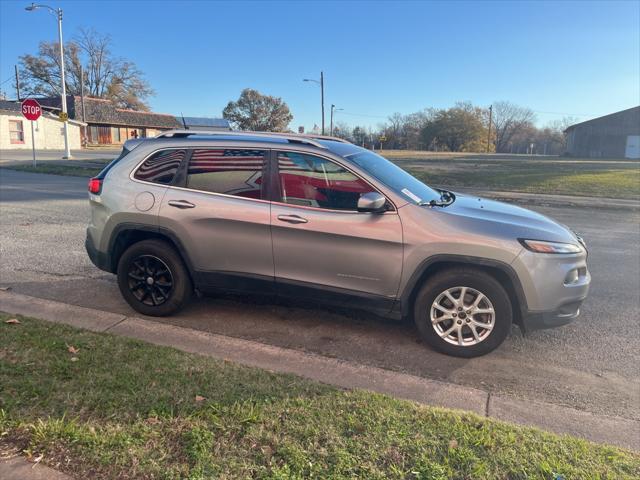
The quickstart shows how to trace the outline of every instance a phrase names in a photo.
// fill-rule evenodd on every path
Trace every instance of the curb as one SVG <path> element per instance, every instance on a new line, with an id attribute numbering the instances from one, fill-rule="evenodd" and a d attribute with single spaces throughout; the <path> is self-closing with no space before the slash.
<path id="1" fill-rule="evenodd" d="M 74 480 L 69 476 L 43 464 L 30 462 L 19 456 L 0 459 L 0 477 L 4 480 Z"/>
<path id="2" fill-rule="evenodd" d="M 177 349 L 276 372 L 293 374 L 316 381 L 347 389 L 363 389 L 438 407 L 466 410 L 494 419 L 541 428 L 559 434 L 569 434 L 595 442 L 610 444 L 640 452 L 640 422 L 624 418 L 603 416 L 559 405 L 523 400 L 495 394 L 478 389 L 373 367 L 346 362 L 310 353 L 263 344 L 258 342 L 209 333 L 101 311 L 4 291 L 0 291 L 0 311 L 38 318 L 98 332 L 107 332 Z"/>

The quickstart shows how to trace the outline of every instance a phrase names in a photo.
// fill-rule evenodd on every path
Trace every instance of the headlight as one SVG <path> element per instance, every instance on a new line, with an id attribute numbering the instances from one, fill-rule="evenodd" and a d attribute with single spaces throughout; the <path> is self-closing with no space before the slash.
<path id="1" fill-rule="evenodd" d="M 529 250 L 537 253 L 558 254 L 575 254 L 583 252 L 583 248 L 578 245 L 569 243 L 551 242 L 539 240 L 523 239 L 519 239 L 520 243 Z"/>

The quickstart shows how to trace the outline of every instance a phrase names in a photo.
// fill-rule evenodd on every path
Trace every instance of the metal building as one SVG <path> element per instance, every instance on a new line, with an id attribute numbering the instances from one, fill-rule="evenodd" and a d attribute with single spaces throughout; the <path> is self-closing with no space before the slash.
<path id="1" fill-rule="evenodd" d="M 636 159 L 640 158 L 640 106 L 639 106 L 569 126 L 565 131 L 567 138 L 567 154 L 573 157 L 602 158 L 631 158 Z"/>
<path id="2" fill-rule="evenodd" d="M 176 119 L 180 125 L 187 129 L 207 131 L 228 131 L 232 130 L 228 120 L 221 118 L 195 117 L 184 117 L 176 117 Z"/>

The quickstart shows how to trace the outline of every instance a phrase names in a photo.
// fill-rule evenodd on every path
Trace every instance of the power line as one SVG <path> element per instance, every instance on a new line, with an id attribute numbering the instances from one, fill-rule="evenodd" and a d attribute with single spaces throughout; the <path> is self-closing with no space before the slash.
<path id="1" fill-rule="evenodd" d="M 342 110 L 341 115 L 345 115 L 361 117 L 376 118 L 382 118 L 387 119 L 389 115 L 383 115 L 385 116 L 380 115 L 376 115 L 362 114 L 343 111 Z"/>
<path id="2" fill-rule="evenodd" d="M 14 76 L 13 75 L 11 76 L 4 81 L 0 83 L 0 85 L 3 85 L 9 81 L 14 79 Z"/>
<path id="3" fill-rule="evenodd" d="M 536 110 L 530 110 L 535 113 L 546 114 L 559 115 L 563 115 L 581 117 L 596 117 L 596 114 L 575 113 L 563 112 L 544 111 Z M 343 111 L 340 115 L 346 115 L 358 117 L 379 118 L 387 119 L 390 117 L 387 115 L 377 115 L 365 114 Z"/>
<path id="4" fill-rule="evenodd" d="M 535 113 L 549 114 L 560 115 L 566 115 L 582 117 L 586 117 L 597 116 L 596 114 L 581 114 L 577 113 L 557 112 L 545 111 L 531 110 Z"/>

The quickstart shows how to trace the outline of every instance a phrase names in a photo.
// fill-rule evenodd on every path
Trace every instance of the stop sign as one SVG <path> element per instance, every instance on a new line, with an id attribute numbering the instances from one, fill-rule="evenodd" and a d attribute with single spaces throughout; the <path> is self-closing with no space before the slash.
<path id="1" fill-rule="evenodd" d="M 42 110 L 40 104 L 34 99 L 26 99 L 21 103 L 22 113 L 28 120 L 34 121 L 38 119 L 42 114 Z"/>

